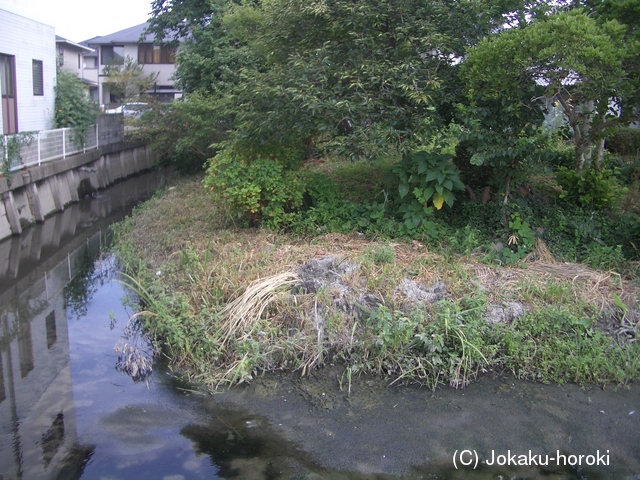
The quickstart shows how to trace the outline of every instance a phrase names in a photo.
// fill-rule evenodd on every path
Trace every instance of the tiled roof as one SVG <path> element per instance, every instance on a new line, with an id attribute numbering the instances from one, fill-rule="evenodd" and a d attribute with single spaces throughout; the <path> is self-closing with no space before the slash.
<path id="1" fill-rule="evenodd" d="M 93 38 L 80 43 L 92 45 L 114 44 L 137 43 L 153 43 L 154 39 L 154 34 L 146 34 L 141 40 L 141 36 L 150 23 L 146 22 L 145 23 L 122 30 L 105 36 Z"/>

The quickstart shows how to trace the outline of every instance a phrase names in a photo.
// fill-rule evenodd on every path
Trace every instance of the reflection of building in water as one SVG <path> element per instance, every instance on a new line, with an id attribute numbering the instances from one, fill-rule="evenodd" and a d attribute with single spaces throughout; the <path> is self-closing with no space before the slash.
<path id="1" fill-rule="evenodd" d="M 91 454 L 92 448 L 77 444 L 66 308 L 81 308 L 88 294 L 85 283 L 68 285 L 71 278 L 82 276 L 106 241 L 108 226 L 117 214 L 123 214 L 142 198 L 148 197 L 164 180 L 163 172 L 155 172 L 121 182 L 93 200 L 71 205 L 62 212 L 24 230 L 22 235 L 0 242 L 0 479 L 21 479 L 76 478 Z"/>
<path id="2" fill-rule="evenodd" d="M 59 263 L 67 253 L 75 248 L 69 245 L 78 246 L 101 227 L 105 229 L 115 220 L 114 216 L 128 212 L 140 200 L 149 197 L 166 180 L 163 171 L 154 171 L 143 175 L 126 180 L 113 186 L 92 200 L 87 198 L 78 203 L 69 205 L 64 211 L 53 216 L 24 230 L 20 236 L 14 236 L 0 243 L 0 306 L 4 304 L 6 290 L 13 289 L 18 281 L 45 262 Z"/>
<path id="3" fill-rule="evenodd" d="M 49 479 L 57 478 L 63 473 L 73 476 L 72 470 L 82 467 L 91 454 L 91 448 L 77 445 L 73 391 L 70 363 L 64 288 L 86 265 L 87 251 L 98 252 L 102 241 L 101 232 L 88 239 L 82 239 L 81 246 L 66 255 L 64 260 L 44 271 L 36 268 L 26 281 L 20 281 L 10 302 L 2 302 L 8 298 L 0 298 L 0 391 L 0 478 Z M 21 283 L 25 289 L 18 290 Z"/>

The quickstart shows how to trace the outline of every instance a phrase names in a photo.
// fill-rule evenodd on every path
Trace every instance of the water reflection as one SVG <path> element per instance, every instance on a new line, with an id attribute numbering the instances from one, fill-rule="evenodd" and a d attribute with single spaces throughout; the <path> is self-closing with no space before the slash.
<path id="1" fill-rule="evenodd" d="M 156 172 L 118 185 L 99 201 L 84 201 L 26 230 L 22 236 L 10 238 L 0 244 L 0 479 L 32 479 L 79 478 L 94 451 L 94 444 L 79 441 L 69 346 L 67 306 L 75 317 L 86 311 L 86 304 L 97 290 L 96 283 L 105 280 L 92 273 L 96 257 L 108 240 L 108 225 L 131 208 L 141 198 L 148 197 L 163 180 L 163 174 Z"/>
<path id="2" fill-rule="evenodd" d="M 130 179 L 112 186 L 97 198 L 86 198 L 77 203 L 71 204 L 62 212 L 24 230 L 22 235 L 12 237 L 0 243 L 0 305 L 3 305 L 17 293 L 30 288 L 31 281 L 35 277 L 40 277 L 54 266 L 59 264 L 70 252 L 74 251 L 97 232 L 108 230 L 108 225 L 130 211 L 132 207 L 142 199 L 147 198 L 160 186 L 166 182 L 165 172 L 161 171 L 154 171 Z M 70 258 L 67 266 L 69 275 L 65 278 L 65 284 L 72 277 L 71 273 L 78 273 L 77 267 L 73 265 Z M 98 240 L 105 240 L 105 236 L 101 235 Z M 77 256 L 73 261 L 82 261 Z"/>
<path id="3" fill-rule="evenodd" d="M 58 272 L 54 269 L 7 305 L 3 305 L 0 314 L 0 361 L 2 384 L 0 407 L 0 472 L 3 478 L 14 478 L 55 479 L 64 471 L 76 474 L 93 450 L 92 446 L 80 442 L 77 435 L 71 371 L 64 295 L 61 288 L 54 289 L 54 285 L 64 285 L 56 276 Z M 74 460 L 69 463 L 71 454 Z"/>

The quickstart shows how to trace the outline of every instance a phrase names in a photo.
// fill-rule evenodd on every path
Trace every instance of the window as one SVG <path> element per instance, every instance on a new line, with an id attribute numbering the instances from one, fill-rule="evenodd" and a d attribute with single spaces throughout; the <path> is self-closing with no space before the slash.
<path id="1" fill-rule="evenodd" d="M 0 54 L 0 83 L 1 99 L 3 134 L 12 134 L 18 132 L 17 111 L 17 107 L 15 85 L 15 57 L 6 55 Z"/>
<path id="2" fill-rule="evenodd" d="M 64 64 L 64 51 L 63 47 L 59 46 L 58 49 L 58 62 L 59 66 L 63 66 Z"/>
<path id="3" fill-rule="evenodd" d="M 140 44 L 138 47 L 138 64 L 175 64 L 175 54 L 176 48 L 172 46 L 145 44 Z"/>
<path id="4" fill-rule="evenodd" d="M 15 61 L 13 56 L 4 55 L 0 55 L 0 84 L 2 97 L 15 97 Z"/>
<path id="5" fill-rule="evenodd" d="M 101 64 L 104 65 L 116 64 L 117 65 L 124 65 L 124 45 L 118 45 L 106 46 L 106 45 L 101 47 Z"/>
<path id="6" fill-rule="evenodd" d="M 40 60 L 32 60 L 33 86 L 33 96 L 44 96 L 44 81 L 43 62 Z"/>

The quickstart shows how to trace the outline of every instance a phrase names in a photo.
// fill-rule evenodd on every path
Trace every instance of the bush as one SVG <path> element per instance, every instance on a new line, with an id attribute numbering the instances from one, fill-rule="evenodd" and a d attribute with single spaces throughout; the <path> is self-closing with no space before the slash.
<path id="1" fill-rule="evenodd" d="M 201 171 L 205 168 L 207 160 L 215 153 L 211 146 L 226 139 L 228 125 L 218 117 L 218 106 L 215 99 L 206 98 L 195 94 L 190 96 L 188 100 L 177 100 L 170 104 L 156 103 L 136 123 L 137 129 L 132 131 L 133 138 L 148 143 L 157 156 L 160 164 L 164 166 L 170 166 L 182 173 L 191 173 Z"/>
<path id="2" fill-rule="evenodd" d="M 55 103 L 54 126 L 57 128 L 75 128 L 78 133 L 79 138 L 76 139 L 80 145 L 84 142 L 88 127 L 95 123 L 95 116 L 98 110 L 86 93 L 86 87 L 78 78 L 75 74 L 58 66 L 57 71 L 57 81 L 55 89 L 56 96 Z"/>
<path id="3" fill-rule="evenodd" d="M 640 149 L 640 128 L 622 127 L 617 129 L 611 134 L 606 137 L 606 147 L 610 152 L 625 155 L 635 155 Z"/>
<path id="4" fill-rule="evenodd" d="M 205 186 L 213 192 L 217 200 L 224 202 L 230 207 L 232 212 L 246 219 L 254 226 L 262 223 L 271 228 L 278 228 L 290 222 L 295 212 L 303 203 L 304 183 L 293 161 L 276 155 L 253 158 L 240 155 L 232 147 L 228 147 L 209 160 Z"/>
<path id="5" fill-rule="evenodd" d="M 608 208 L 613 206 L 627 190 L 619 185 L 616 177 L 620 173 L 618 168 L 598 170 L 592 167 L 588 168 L 581 172 L 565 167 L 560 167 L 557 172 L 557 179 L 558 183 L 564 190 L 560 195 L 560 197 L 582 207 L 598 210 Z"/>
<path id="6" fill-rule="evenodd" d="M 428 206 L 431 202 L 437 210 L 441 209 L 445 202 L 451 208 L 455 199 L 454 190 L 465 190 L 460 178 L 460 170 L 453 164 L 451 155 L 422 152 L 418 152 L 406 156 L 403 160 L 394 165 L 391 170 L 398 182 L 398 191 L 401 202 L 399 212 L 403 214 L 403 219 L 408 230 L 414 230 L 432 214 L 432 208 Z"/>

